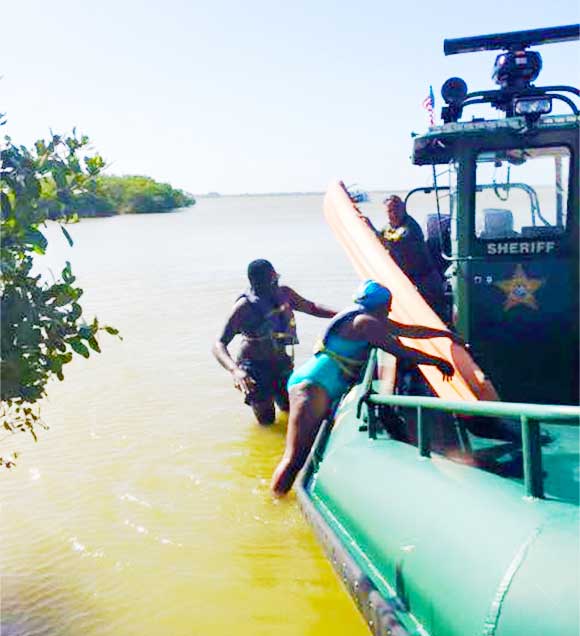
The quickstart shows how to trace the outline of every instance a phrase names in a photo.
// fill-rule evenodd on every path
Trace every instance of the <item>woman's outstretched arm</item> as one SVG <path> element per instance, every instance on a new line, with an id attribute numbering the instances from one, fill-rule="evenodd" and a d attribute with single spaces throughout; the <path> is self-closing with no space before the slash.
<path id="1" fill-rule="evenodd" d="M 406 359 L 417 364 L 423 364 L 436 366 L 443 376 L 444 380 L 449 380 L 453 376 L 455 371 L 453 366 L 447 361 L 442 358 L 430 355 L 412 348 L 405 346 L 394 337 L 387 337 L 382 344 L 380 348 L 397 357 Z"/>
<path id="2" fill-rule="evenodd" d="M 448 330 L 434 328 L 418 325 L 408 325 L 394 321 L 389 318 L 388 322 L 391 333 L 396 336 L 400 336 L 418 339 L 423 339 L 441 337 L 447 337 L 458 344 L 464 344 L 463 339 L 458 335 Z"/>
<path id="3" fill-rule="evenodd" d="M 447 361 L 441 358 L 427 354 L 413 348 L 404 346 L 390 328 L 392 321 L 384 321 L 368 315 L 362 315 L 356 317 L 352 324 L 357 337 L 363 337 L 372 345 L 382 349 L 397 357 L 404 358 L 415 363 L 436 366 L 447 381 L 454 375 L 454 367 Z M 450 333 L 425 327 L 421 327 L 430 331 L 432 335 L 427 337 L 435 337 L 435 333 L 439 336 Z"/>

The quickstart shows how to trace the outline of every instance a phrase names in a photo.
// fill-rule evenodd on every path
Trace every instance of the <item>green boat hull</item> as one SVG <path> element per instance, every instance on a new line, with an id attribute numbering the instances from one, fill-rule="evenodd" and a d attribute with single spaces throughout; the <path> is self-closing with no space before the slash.
<path id="1" fill-rule="evenodd" d="M 328 422 L 317 442 L 299 489 L 299 497 L 307 517 L 312 521 L 335 566 L 374 634 L 448 636 L 576 636 L 580 631 L 578 611 L 580 540 L 578 530 L 577 474 L 572 471 L 567 477 L 577 490 L 556 487 L 560 479 L 553 480 L 553 493 L 541 498 L 527 497 L 523 480 L 504 477 L 439 455 L 422 457 L 416 447 L 381 434 L 371 438 L 360 415 L 360 399 L 366 389 L 361 385 L 355 387 L 339 407 L 332 426 Z"/>

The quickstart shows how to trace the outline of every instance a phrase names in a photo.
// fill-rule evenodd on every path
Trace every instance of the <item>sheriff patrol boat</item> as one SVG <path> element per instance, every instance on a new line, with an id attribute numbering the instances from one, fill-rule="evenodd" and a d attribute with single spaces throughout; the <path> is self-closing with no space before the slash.
<path id="1" fill-rule="evenodd" d="M 432 197 L 433 213 L 427 223 L 428 241 L 437 248 L 448 280 L 449 320 L 470 346 L 468 351 L 444 339 L 408 342 L 413 346 L 449 359 L 457 371 L 451 383 L 445 383 L 431 367 L 420 368 L 421 374 L 396 369 L 394 360 L 382 352 L 373 352 L 363 375 L 322 428 L 298 486 L 299 502 L 373 634 L 400 636 L 573 636 L 579 633 L 579 409 L 578 342 L 579 326 L 578 135 L 580 128 L 577 88 L 565 85 L 535 86 L 543 62 L 532 46 L 580 39 L 580 25 L 445 40 L 446 55 L 485 50 L 500 50 L 492 73 L 497 89 L 469 92 L 462 78 L 450 78 L 443 86 L 443 123 L 414 138 L 413 163 L 433 166 L 434 183 L 411 191 L 405 201 L 411 214 L 417 197 Z M 328 189 L 324 213 L 362 278 L 375 278 L 392 288 L 394 319 L 441 327 L 442 323 L 383 248 L 341 182 Z M 486 104 L 504 114 L 501 118 L 461 121 L 466 108 Z M 561 103 L 568 112 L 552 114 L 554 104 Z"/>

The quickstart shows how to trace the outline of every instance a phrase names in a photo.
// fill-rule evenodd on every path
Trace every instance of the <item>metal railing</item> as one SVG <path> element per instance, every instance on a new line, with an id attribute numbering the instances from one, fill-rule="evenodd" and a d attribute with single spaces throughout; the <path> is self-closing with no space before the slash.
<path id="1" fill-rule="evenodd" d="M 423 409 L 432 410 L 458 415 L 511 418 L 519 420 L 521 426 L 524 479 L 526 495 L 530 497 L 543 498 L 542 447 L 540 433 L 540 423 L 548 423 L 554 425 L 580 426 L 580 406 L 540 405 L 524 403 L 480 401 L 475 402 L 449 401 L 434 397 L 390 395 L 384 395 L 374 392 L 372 385 L 377 365 L 377 352 L 375 348 L 371 353 L 361 385 L 362 393 L 357 406 L 357 418 L 362 418 L 362 408 L 366 405 L 370 412 L 369 405 L 414 408 L 416 412 L 418 447 L 419 454 L 424 457 L 430 457 L 431 451 L 430 424 L 423 418 Z M 377 420 L 371 414 L 368 418 L 368 435 L 375 440 L 377 433 Z"/>

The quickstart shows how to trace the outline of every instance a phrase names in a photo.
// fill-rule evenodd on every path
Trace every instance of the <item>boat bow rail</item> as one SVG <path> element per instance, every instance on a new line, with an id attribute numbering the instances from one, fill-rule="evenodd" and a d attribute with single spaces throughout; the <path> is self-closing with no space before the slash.
<path id="1" fill-rule="evenodd" d="M 370 437 L 374 439 L 380 426 L 380 419 L 374 407 L 380 406 L 410 408 L 415 410 L 417 426 L 418 448 L 419 454 L 424 457 L 431 457 L 431 447 L 430 424 L 423 416 L 423 410 L 431 410 L 449 414 L 490 418 L 506 418 L 518 420 L 521 427 L 524 481 L 527 496 L 540 498 L 544 497 L 543 482 L 541 424 L 580 426 L 580 406 L 544 405 L 488 401 L 468 402 L 452 401 L 431 397 L 380 394 L 374 390 L 373 385 L 377 364 L 377 349 L 371 351 L 362 384 L 363 391 L 357 405 L 357 417 L 365 419 Z M 454 425 L 461 425 L 457 420 L 452 419 Z"/>

